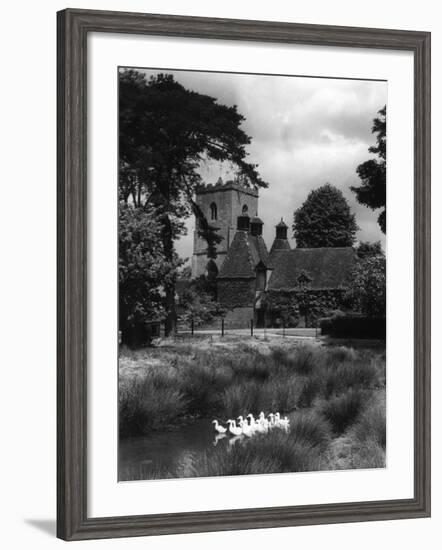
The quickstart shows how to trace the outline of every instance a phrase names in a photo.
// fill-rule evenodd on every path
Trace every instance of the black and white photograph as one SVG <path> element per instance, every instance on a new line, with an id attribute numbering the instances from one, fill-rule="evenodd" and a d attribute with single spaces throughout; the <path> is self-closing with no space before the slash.
<path id="1" fill-rule="evenodd" d="M 119 481 L 126 481 L 386 468 L 386 248 L 387 228 L 386 179 L 388 110 L 386 81 L 262 74 L 225 73 L 158 68 L 120 67 L 118 71 L 119 131 L 118 279 L 119 291 L 118 371 Z"/>

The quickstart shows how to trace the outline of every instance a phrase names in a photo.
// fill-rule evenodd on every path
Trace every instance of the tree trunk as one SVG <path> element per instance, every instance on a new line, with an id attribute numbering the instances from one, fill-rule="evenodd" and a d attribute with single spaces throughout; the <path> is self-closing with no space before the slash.
<path id="1" fill-rule="evenodd" d="M 176 276 L 172 274 L 166 281 L 164 286 L 165 294 L 165 307 L 166 311 L 165 328 L 165 336 L 168 336 L 176 331 L 176 323 L 177 319 L 175 299 L 175 288 Z M 172 262 L 174 258 L 174 252 L 172 228 L 170 219 L 166 214 L 163 220 L 162 239 L 165 256 L 168 261 Z"/>

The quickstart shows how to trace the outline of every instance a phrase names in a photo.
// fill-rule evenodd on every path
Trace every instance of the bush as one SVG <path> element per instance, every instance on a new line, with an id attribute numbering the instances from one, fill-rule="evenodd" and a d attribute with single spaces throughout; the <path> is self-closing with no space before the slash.
<path id="1" fill-rule="evenodd" d="M 320 326 L 322 334 L 338 338 L 358 338 L 362 339 L 366 338 L 381 339 L 385 340 L 386 336 L 386 321 L 385 317 L 365 317 L 355 314 L 351 315 L 347 315 L 321 319 Z"/>
<path id="2" fill-rule="evenodd" d="M 362 391 L 354 390 L 350 389 L 345 393 L 328 401 L 323 404 L 320 410 L 325 419 L 329 421 L 336 435 L 342 434 L 351 424 L 353 424 L 361 412 L 365 401 L 365 397 Z"/>

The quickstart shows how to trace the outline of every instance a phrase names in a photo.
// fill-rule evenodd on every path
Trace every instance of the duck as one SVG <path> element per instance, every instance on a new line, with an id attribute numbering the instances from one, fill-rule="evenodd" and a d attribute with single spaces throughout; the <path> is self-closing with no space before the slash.
<path id="1" fill-rule="evenodd" d="M 256 431 L 256 422 L 254 418 L 253 414 L 249 413 L 247 416 L 247 419 L 249 419 L 250 423 L 249 425 L 252 432 Z"/>
<path id="2" fill-rule="evenodd" d="M 251 437 L 253 434 L 252 430 L 247 421 L 244 421 L 243 417 L 241 416 L 239 417 L 238 418 L 239 422 L 239 426 L 242 430 L 242 434 L 246 436 L 247 437 Z"/>
<path id="3" fill-rule="evenodd" d="M 212 421 L 212 424 L 214 424 L 214 430 L 220 434 L 224 434 L 227 432 L 227 428 L 226 428 L 222 426 L 218 423 L 218 419 L 217 421 L 216 419 Z"/>
<path id="4" fill-rule="evenodd" d="M 281 419 L 279 425 L 279 426 L 287 431 L 289 428 L 290 422 L 287 416 L 285 416 L 284 419 Z"/>
<path id="5" fill-rule="evenodd" d="M 236 426 L 236 424 L 235 420 L 230 419 L 226 422 L 229 424 L 229 431 L 232 435 L 237 436 L 242 435 L 242 428 Z"/>
<path id="6" fill-rule="evenodd" d="M 274 416 L 274 420 L 275 426 L 279 426 L 281 421 L 280 414 L 279 412 L 276 412 Z"/>

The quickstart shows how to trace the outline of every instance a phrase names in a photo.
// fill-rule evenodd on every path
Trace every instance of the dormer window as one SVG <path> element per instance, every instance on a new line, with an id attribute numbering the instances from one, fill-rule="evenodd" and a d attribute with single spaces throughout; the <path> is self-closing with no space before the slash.
<path id="1" fill-rule="evenodd" d="M 210 206 L 210 214 L 211 220 L 217 220 L 217 207 L 216 203 L 212 202 Z"/>

